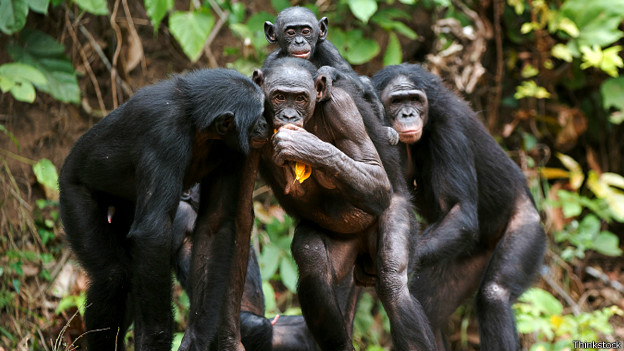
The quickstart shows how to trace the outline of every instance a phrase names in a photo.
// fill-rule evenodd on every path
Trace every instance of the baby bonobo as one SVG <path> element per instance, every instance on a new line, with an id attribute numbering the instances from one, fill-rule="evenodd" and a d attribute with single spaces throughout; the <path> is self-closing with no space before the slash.
<path id="1" fill-rule="evenodd" d="M 324 17 L 318 20 L 313 12 L 303 7 L 289 7 L 279 13 L 274 24 L 268 21 L 264 25 L 266 39 L 272 44 L 278 44 L 279 48 L 267 57 L 264 64 L 269 65 L 277 59 L 289 56 L 309 60 L 318 69 L 324 66 L 333 67 L 334 71 L 325 71 L 325 74 L 331 73 L 331 81 L 342 79 L 350 79 L 355 86 L 363 95 L 365 101 L 370 104 L 380 121 L 384 121 L 384 109 L 368 77 L 358 76 L 351 66 L 340 54 L 335 46 L 326 38 L 328 31 L 328 19 Z M 396 145 L 399 139 L 398 134 L 393 128 L 387 128 L 388 140 L 391 145 Z"/>

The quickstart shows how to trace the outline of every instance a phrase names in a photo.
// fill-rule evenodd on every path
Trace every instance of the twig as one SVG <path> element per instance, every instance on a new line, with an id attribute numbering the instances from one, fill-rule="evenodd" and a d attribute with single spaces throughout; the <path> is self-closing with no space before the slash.
<path id="1" fill-rule="evenodd" d="M 109 72 L 113 69 L 110 61 L 104 53 L 99 44 L 95 40 L 89 31 L 82 25 L 78 23 L 78 28 L 83 35 L 88 39 L 91 45 L 94 49 L 106 67 Z M 133 90 L 126 82 L 121 79 L 121 77 L 117 76 L 116 81 L 121 87 L 125 94 L 129 96 L 133 95 Z M 68 11 L 70 18 L 74 18 L 73 13 L 68 8 L 67 13 Z"/>
<path id="2" fill-rule="evenodd" d="M 621 293 L 624 294 L 624 286 L 620 282 L 613 280 L 610 279 L 605 273 L 598 269 L 590 266 L 586 266 L 588 267 L 585 267 L 585 272 L 591 276 L 595 278 L 599 279 L 604 283 L 610 286 Z"/>
<path id="3" fill-rule="evenodd" d="M 124 12 L 126 13 L 126 17 L 129 29 L 136 42 L 138 42 L 141 47 L 141 67 L 144 74 L 147 70 L 146 62 L 142 44 L 134 23 L 127 1 L 128 0 L 123 0 L 122 3 L 124 7 Z"/>
<path id="4" fill-rule="evenodd" d="M 210 67 L 214 68 L 219 67 L 215 57 L 212 52 L 210 47 L 216 37 L 224 24 L 227 20 L 229 13 L 228 11 L 223 11 L 219 6 L 214 0 L 209 0 L 210 5 L 217 14 L 219 19 L 213 28 L 208 38 L 205 43 L 204 48 L 204 52 L 209 62 Z"/>
<path id="5" fill-rule="evenodd" d="M 111 70 L 110 69 L 112 86 L 113 110 L 118 107 L 117 89 L 116 78 L 118 77 L 117 66 L 117 62 L 121 51 L 122 43 L 122 37 L 120 29 L 115 20 L 119 6 L 119 0 L 116 0 L 114 6 L 113 11 L 110 18 L 110 24 L 114 31 L 116 39 L 116 45 L 115 50 L 113 56 Z"/>
<path id="6" fill-rule="evenodd" d="M 75 32 L 70 20 L 68 12 L 66 12 L 65 15 L 66 25 L 69 33 L 75 45 L 77 46 L 84 65 L 90 79 L 95 90 L 99 106 L 101 111 L 105 113 L 106 109 L 102 96 L 100 88 L 96 78 L 90 64 L 83 47 L 80 43 Z"/>
<path id="7" fill-rule="evenodd" d="M 495 90 L 494 99 L 490 106 L 490 112 L 488 118 L 488 129 L 492 132 L 496 127 L 498 120 L 498 110 L 502 95 L 502 81 L 504 72 L 503 61 L 502 34 L 501 23 L 501 9 L 504 5 L 501 0 L 493 0 L 494 12 L 494 27 L 496 51 L 496 63 Z"/>
<path id="8" fill-rule="evenodd" d="M 7 156 L 17 161 L 30 165 L 33 165 L 37 162 L 35 161 L 22 156 L 16 154 L 9 151 L 5 149 L 0 149 L 0 152 L 5 154 Z"/>
<path id="9" fill-rule="evenodd" d="M 573 314 L 577 316 L 581 313 L 581 309 L 577 303 L 571 298 L 567 292 L 552 279 L 548 273 L 540 272 L 541 276 L 548 285 L 554 290 L 571 306 Z"/>

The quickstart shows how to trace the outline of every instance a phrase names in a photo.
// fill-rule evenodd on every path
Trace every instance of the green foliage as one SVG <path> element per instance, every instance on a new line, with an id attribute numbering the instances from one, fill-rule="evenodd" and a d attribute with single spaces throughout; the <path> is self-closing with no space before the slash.
<path id="1" fill-rule="evenodd" d="M 332 42 L 338 49 L 346 60 L 353 64 L 362 64 L 368 62 L 380 52 L 380 47 L 374 40 L 365 38 L 362 31 L 358 29 L 346 31 L 341 30 L 337 28 L 332 28 L 329 33 L 329 37 Z"/>
<path id="2" fill-rule="evenodd" d="M 198 59 L 215 22 L 215 18 L 209 10 L 204 8 L 193 11 L 179 11 L 175 12 L 170 16 L 169 23 L 169 28 L 172 34 L 176 39 L 189 59 L 194 63 Z"/>
<path id="3" fill-rule="evenodd" d="M 386 348 L 379 346 L 382 343 L 384 335 L 389 335 L 390 331 L 390 326 L 388 317 L 380 302 L 372 297 L 369 293 L 365 292 L 362 295 L 358 303 L 356 316 L 354 320 L 353 331 L 353 339 L 357 350 L 366 351 L 387 350 Z M 365 344 L 365 348 L 360 347 Z"/>
<path id="4" fill-rule="evenodd" d="M 22 63 L 14 62 L 16 63 L 8 63 L 0 66 L 0 89 L 3 93 L 10 92 L 16 100 L 31 103 L 35 100 L 36 92 L 33 84 L 45 85 L 47 81 L 46 77 L 38 70 L 32 66 Z"/>
<path id="5" fill-rule="evenodd" d="M 37 179 L 38 183 L 45 187 L 46 191 L 58 193 L 58 176 L 55 165 L 48 159 L 42 159 L 33 165 L 33 171 Z"/>
<path id="6" fill-rule="evenodd" d="M 354 16 L 359 20 L 364 23 L 368 23 L 368 20 L 374 15 L 378 8 L 376 0 L 349 0 L 348 3 L 350 9 Z"/>
<path id="7" fill-rule="evenodd" d="M 0 0 L 0 30 L 4 33 L 9 35 L 17 32 L 24 27 L 29 10 L 28 0 Z"/>
<path id="8" fill-rule="evenodd" d="M 33 81 L 32 83 L 40 90 L 50 94 L 58 100 L 65 102 L 71 102 L 76 103 L 80 102 L 80 92 L 77 81 L 76 75 L 71 62 L 64 54 L 65 47 L 46 34 L 35 30 L 25 29 L 20 34 L 20 38 L 19 43 L 22 45 L 10 44 L 8 47 L 9 54 L 13 60 L 26 64 L 35 68 L 45 76 L 46 81 Z"/>
<path id="9" fill-rule="evenodd" d="M 91 13 L 95 15 L 108 15 L 108 9 L 106 0 L 72 0 L 77 4 L 79 8 L 83 10 Z"/>
<path id="10" fill-rule="evenodd" d="M 584 312 L 577 315 L 565 314 L 563 306 L 554 296 L 544 290 L 536 288 L 531 288 L 524 293 L 513 307 L 516 317 L 518 331 L 523 334 L 533 334 L 537 341 L 529 350 L 561 350 L 572 347 L 572 340 L 601 340 L 600 335 L 612 335 L 614 331 L 609 322 L 610 317 L 614 315 L 623 315 L 623 311 L 616 306 L 607 307 L 601 310 L 590 312 Z"/>
<path id="11" fill-rule="evenodd" d="M 585 216 L 579 221 L 575 219 L 568 224 L 564 230 L 555 233 L 555 240 L 560 243 L 567 242 L 572 245 L 567 247 L 560 254 L 562 258 L 569 261 L 575 258 L 581 259 L 585 257 L 585 250 L 594 250 L 602 254 L 609 256 L 618 256 L 622 254 L 622 250 L 619 247 L 619 240 L 616 235 L 606 230 L 601 230 L 601 223 L 598 217 L 591 214 Z"/>
<path id="12" fill-rule="evenodd" d="M 77 295 L 69 295 L 62 298 L 58 304 L 54 314 L 60 314 L 63 312 L 75 307 L 77 308 L 81 316 L 85 316 L 84 315 L 86 296 L 86 291 L 82 291 Z"/>
<path id="13" fill-rule="evenodd" d="M 172 9 L 174 4 L 174 0 L 144 0 L 144 5 L 148 16 L 156 32 L 162 20 L 168 12 Z"/>
<path id="14" fill-rule="evenodd" d="M 293 222 L 292 218 L 285 216 L 284 221 L 280 222 L 275 218 L 269 223 L 265 225 L 266 234 L 268 235 L 269 241 L 263 245 L 259 260 L 260 267 L 263 280 L 268 281 L 273 280 L 277 281 L 280 280 L 291 293 L 296 293 L 297 279 L 297 267 L 290 251 L 290 247 L 293 235 L 292 228 Z"/>

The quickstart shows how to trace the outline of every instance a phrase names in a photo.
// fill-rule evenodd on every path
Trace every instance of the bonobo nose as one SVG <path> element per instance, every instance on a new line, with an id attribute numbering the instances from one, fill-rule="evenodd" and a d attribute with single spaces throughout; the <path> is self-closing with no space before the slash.
<path id="1" fill-rule="evenodd" d="M 297 119 L 298 118 L 298 114 L 295 111 L 289 110 L 285 111 L 284 111 L 282 115 L 282 118 L 287 121 L 292 121 Z"/>
<path id="2" fill-rule="evenodd" d="M 410 118 L 415 117 L 415 113 L 413 109 L 408 109 L 410 110 L 406 110 L 402 111 L 401 116 L 403 118 Z"/>

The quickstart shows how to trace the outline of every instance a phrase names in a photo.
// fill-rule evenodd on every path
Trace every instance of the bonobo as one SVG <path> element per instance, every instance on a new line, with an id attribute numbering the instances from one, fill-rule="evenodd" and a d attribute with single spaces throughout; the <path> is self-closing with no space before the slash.
<path id="1" fill-rule="evenodd" d="M 384 68 L 375 75 L 372 80 L 381 97 L 389 121 L 399 133 L 403 168 L 407 182 L 416 186 L 414 202 L 421 215 L 428 224 L 417 245 L 416 256 L 421 265 L 410 284 L 412 292 L 423 302 L 436 337 L 437 349 L 446 349 L 442 330 L 447 324 L 448 318 L 465 299 L 478 289 L 476 300 L 480 330 L 481 350 L 518 350 L 519 346 L 511 304 L 527 287 L 538 270 L 545 251 L 545 237 L 538 213 L 521 171 L 489 134 L 466 103 L 444 86 L 440 79 L 417 65 L 404 64 Z"/>
<path id="2" fill-rule="evenodd" d="M 303 7 L 289 7 L 279 13 L 274 24 L 268 21 L 264 25 L 265 37 L 270 44 L 278 44 L 279 48 L 268 56 L 265 61 L 265 65 L 270 65 L 277 59 L 290 56 L 308 60 L 314 64 L 317 69 L 323 66 L 329 66 L 334 68 L 331 79 L 335 80 L 340 75 L 350 80 L 362 93 L 365 101 L 370 104 L 372 109 L 379 119 L 383 120 L 383 108 L 368 77 L 359 77 L 348 62 L 342 57 L 335 46 L 326 38 L 328 31 L 328 19 L 324 17 L 318 20 L 313 12 Z M 398 134 L 391 128 L 385 129 L 389 143 L 396 145 L 398 141 Z"/>
<path id="3" fill-rule="evenodd" d="M 302 316 L 277 316 L 271 319 L 265 318 L 265 308 L 260 271 L 254 249 L 250 251 L 241 307 L 241 338 L 246 350 L 261 351 L 317 351 L 317 345 Z M 173 222 L 173 250 L 174 269 L 178 279 L 185 290 L 190 293 L 191 282 L 189 278 L 190 260 L 192 249 L 191 235 L 195 224 L 196 213 L 199 203 L 199 187 L 195 186 L 189 191 L 184 193 Z M 355 307 L 356 296 L 351 295 L 353 286 L 352 281 L 346 279 L 337 288 L 340 300 L 344 304 L 351 302 L 350 307 Z M 212 343 L 210 350 L 219 350 L 218 345 Z M 212 282 L 220 285 L 223 282 Z"/>
<path id="4" fill-rule="evenodd" d="M 254 72 L 254 81 L 261 85 L 267 101 L 265 115 L 270 128 L 277 131 L 272 138 L 272 147 L 264 146 L 260 171 L 284 209 L 298 220 L 291 249 L 299 270 L 298 295 L 304 318 L 322 350 L 353 350 L 349 327 L 335 292 L 335 285 L 349 274 L 357 264 L 364 272 L 376 275 L 375 288 L 389 316 L 394 347 L 400 350 L 433 350 L 433 337 L 422 308 L 408 291 L 407 280 L 412 221 L 407 189 L 400 173 L 396 150 L 386 144 L 376 143 L 386 137 L 378 134 L 381 124 L 350 80 L 344 79 L 333 82 L 317 70 L 309 61 L 292 58 L 283 58 L 264 65 L 263 70 Z M 311 176 L 305 180 L 293 179 L 292 168 L 297 162 L 311 166 Z"/>
<path id="5" fill-rule="evenodd" d="M 139 90 L 134 96 L 95 125 L 78 140 L 67 157 L 59 178 L 61 215 L 70 245 L 89 277 L 85 316 L 88 350 L 124 350 L 124 336 L 129 325 L 134 322 L 135 350 L 170 350 L 172 333 L 171 286 L 172 224 L 182 191 L 198 182 L 202 184 L 196 229 L 193 234 L 191 317 L 185 338 L 187 347 L 204 348 L 215 336 L 216 331 L 225 348 L 241 348 L 238 319 L 245 274 L 253 214 L 251 199 L 259 157 L 257 149 L 269 133 L 263 116 L 263 92 L 248 78 L 232 70 L 217 69 L 193 71 Z M 211 284 L 215 280 L 225 281 L 222 285 Z"/>

